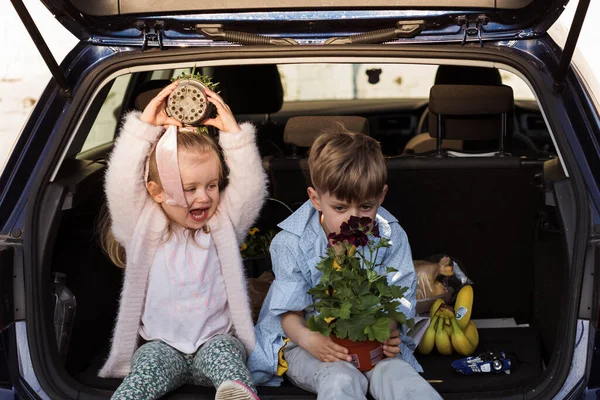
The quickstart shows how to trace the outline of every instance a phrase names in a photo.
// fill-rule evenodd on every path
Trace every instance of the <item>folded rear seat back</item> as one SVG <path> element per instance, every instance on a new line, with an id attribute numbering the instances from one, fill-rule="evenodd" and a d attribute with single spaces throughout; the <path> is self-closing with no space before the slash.
<path id="1" fill-rule="evenodd" d="M 512 89 L 506 86 L 435 85 L 430 91 L 430 135 L 438 140 L 437 151 L 425 157 L 400 157 L 387 159 L 389 190 L 383 205 L 396 216 L 407 233 L 415 260 L 434 254 L 446 253 L 463 261 L 469 276 L 475 282 L 477 295 L 473 313 L 474 318 L 514 317 L 519 321 L 530 321 L 532 308 L 531 292 L 534 276 L 534 234 L 538 216 L 543 204 L 543 194 L 537 184 L 543 164 L 530 162 L 505 154 L 512 134 L 512 113 L 514 109 Z M 449 157 L 441 146 L 443 139 L 461 140 L 465 143 L 486 143 L 481 151 L 495 150 L 491 156 L 481 157 L 481 154 L 462 154 L 468 157 Z M 500 296 L 510 287 L 511 296 Z"/>

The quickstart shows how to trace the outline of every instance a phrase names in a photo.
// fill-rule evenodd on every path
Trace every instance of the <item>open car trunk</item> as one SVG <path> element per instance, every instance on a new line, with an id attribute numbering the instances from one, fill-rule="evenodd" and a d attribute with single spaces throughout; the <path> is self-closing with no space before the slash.
<path id="1" fill-rule="evenodd" d="M 423 375 L 446 398 L 453 398 L 518 395 L 544 384 L 548 367 L 557 353 L 559 327 L 568 319 L 562 305 L 569 288 L 566 239 L 555 189 L 563 190 L 568 183 L 556 170 L 555 159 L 506 156 L 467 158 L 388 157 L 389 191 L 383 206 L 396 216 L 407 233 L 415 260 L 437 254 L 447 254 L 459 260 L 474 285 L 475 297 L 472 318 L 481 322 L 479 351 L 503 351 L 512 361 L 512 373 L 466 376 L 459 375 L 449 364 L 460 356 L 422 355 L 417 356 L 425 371 Z M 111 143 L 66 159 L 46 192 L 48 229 L 47 241 L 43 243 L 45 261 L 41 266 L 50 292 L 50 271 L 67 273 L 67 285 L 77 298 L 77 311 L 64 371 L 79 387 L 80 392 L 107 395 L 120 384 L 120 379 L 98 379 L 97 373 L 107 355 L 121 287 L 122 270 L 114 266 L 100 248 L 97 225 L 104 206 L 103 176 Z M 287 215 L 276 202 L 267 202 L 259 221 L 266 230 L 273 227 Z M 286 382 L 279 388 L 259 387 L 259 395 L 313 396 Z M 297 176 L 270 176 L 295 187 L 283 190 L 272 181 L 272 189 L 288 195 L 299 188 L 299 193 L 304 193 L 306 182 Z M 259 134 L 277 135 L 281 129 L 262 122 L 263 114 L 239 112 L 259 124 Z M 214 389 L 185 386 L 170 396 L 202 393 L 213 397 Z M 497 319 L 514 319 L 516 326 L 483 328 L 483 324 Z M 43 324 L 49 333 L 52 328 L 52 309 L 46 306 Z M 261 143 L 261 155 L 272 162 L 271 142 Z M 119 112 L 134 106 L 134 96 L 128 91 Z M 102 89 L 94 104 L 108 96 L 108 91 Z M 131 83 L 142 79 L 139 73 L 132 76 Z M 61 362 L 57 359 L 53 363 L 60 370 Z M 51 342 L 52 334 L 45 336 Z"/>
<path id="2" fill-rule="evenodd" d="M 480 342 L 477 351 L 504 351 L 512 363 L 511 373 L 462 376 L 450 366 L 450 362 L 461 357 L 432 354 L 418 357 L 425 371 L 423 375 L 447 399 L 454 393 L 459 399 L 468 394 L 481 398 L 487 393 L 504 396 L 522 394 L 526 387 L 534 387 L 544 380 L 545 369 L 557 347 L 557 328 L 563 317 L 561 303 L 567 291 L 565 244 L 555 208 L 546 204 L 540 175 L 544 171 L 542 162 L 533 162 L 521 170 L 449 168 L 428 170 L 404 170 L 389 179 L 390 192 L 384 206 L 398 217 L 410 240 L 415 260 L 441 252 L 457 257 L 474 283 L 475 298 L 472 318 L 483 323 L 490 319 L 513 318 L 519 327 L 479 328 Z M 99 247 L 95 225 L 102 206 L 102 163 L 73 162 L 74 170 L 64 170 L 56 184 L 74 183 L 76 169 L 84 167 L 93 172 L 78 182 L 77 192 L 85 193 L 85 197 L 77 199 L 77 205 L 62 212 L 51 264 L 53 270 L 67 273 L 69 287 L 77 297 L 77 313 L 65 369 L 79 382 L 90 387 L 113 390 L 121 383 L 119 379 L 102 379 L 95 376 L 108 352 L 108 344 L 116 314 L 122 275 L 121 270 L 113 266 Z M 303 391 L 286 382 L 282 388 L 259 388 L 259 394 L 280 394 L 283 398 Z M 180 389 L 175 393 L 215 393 L 212 389 L 188 386 Z M 277 212 L 267 204 L 264 213 Z"/>

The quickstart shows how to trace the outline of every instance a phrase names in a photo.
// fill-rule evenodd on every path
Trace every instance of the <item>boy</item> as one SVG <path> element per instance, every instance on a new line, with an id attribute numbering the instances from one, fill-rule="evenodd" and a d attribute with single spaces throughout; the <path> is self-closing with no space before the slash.
<path id="1" fill-rule="evenodd" d="M 374 369 L 363 374 L 353 366 L 347 349 L 334 343 L 330 339 L 308 329 L 304 309 L 314 302 L 307 291 L 318 283 L 321 272 L 315 268 L 321 257 L 325 256 L 328 243 L 327 234 L 339 231 L 339 226 L 351 216 L 368 217 L 378 222 L 381 235 L 390 238 L 392 247 L 380 249 L 382 263 L 397 268 L 400 273 L 394 284 L 408 287 L 401 311 L 410 319 L 415 315 L 417 281 L 407 237 L 395 218 L 381 207 L 387 191 L 387 171 L 385 161 L 378 142 L 366 135 L 350 132 L 324 133 L 318 137 L 311 148 L 308 163 L 313 186 L 308 188 L 309 200 L 292 215 L 279 225 L 283 229 L 273 240 L 270 249 L 275 279 L 263 304 L 256 328 L 257 345 L 248 362 L 256 385 L 280 385 L 283 373 L 298 387 L 317 394 L 319 399 L 366 399 L 367 388 L 376 400 L 441 398 L 436 391 L 418 374 L 422 369 L 413 355 L 415 345 L 405 337 L 407 327 L 391 327 L 391 337 L 384 344 L 383 350 L 387 358 L 376 365 Z"/>

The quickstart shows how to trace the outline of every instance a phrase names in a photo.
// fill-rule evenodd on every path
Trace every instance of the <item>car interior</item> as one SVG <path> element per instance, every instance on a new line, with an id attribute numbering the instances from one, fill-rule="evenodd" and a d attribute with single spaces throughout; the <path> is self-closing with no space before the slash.
<path id="1" fill-rule="evenodd" d="M 452 369 L 449 358 L 434 354 L 417 356 L 424 369 L 423 375 L 445 398 L 468 393 L 489 393 L 506 396 L 522 393 L 524 387 L 541 381 L 555 349 L 562 297 L 567 295 L 567 253 L 564 229 L 554 201 L 554 187 L 565 176 L 551 136 L 531 89 L 517 76 L 495 68 L 458 65 L 427 65 L 432 74 L 424 92 L 405 96 L 411 77 L 384 78 L 393 64 L 370 65 L 348 64 L 349 78 L 347 86 L 320 88 L 327 96 L 309 98 L 310 89 L 319 88 L 319 71 L 340 66 L 316 62 L 312 64 L 274 64 L 201 66 L 202 73 L 210 76 L 239 121 L 252 121 L 257 127 L 257 142 L 269 180 L 269 197 L 256 224 L 262 230 L 277 229 L 277 224 L 307 200 L 306 188 L 310 185 L 306 152 L 317 136 L 325 131 L 343 128 L 369 135 L 379 141 L 386 157 L 389 189 L 383 206 L 395 216 L 407 233 L 415 261 L 437 254 L 447 254 L 458 260 L 473 283 L 475 298 L 472 319 L 496 321 L 514 318 L 516 326 L 479 328 L 481 351 L 504 351 L 514 363 L 510 374 L 462 376 Z M 65 193 L 61 211 L 54 220 L 53 242 L 46 245 L 48 271 L 66 273 L 67 285 L 77 298 L 77 310 L 64 370 L 81 385 L 109 391 L 117 388 L 121 380 L 97 378 L 97 373 L 107 355 L 119 299 L 123 271 L 112 264 L 99 245 L 98 222 L 105 209 L 102 178 L 120 122 L 130 110 L 140 110 L 172 78 L 191 67 L 126 73 L 112 80 L 96 94 L 52 185 Z M 259 395 L 291 395 L 306 393 L 285 381 L 281 388 L 259 387 Z M 186 386 L 170 395 L 214 393 L 214 389 Z M 523 97 L 508 83 L 519 81 L 519 93 L 530 91 Z M 47 307 L 47 325 L 52 326 L 52 309 Z M 257 277 L 258 271 L 248 268 L 248 278 Z"/>

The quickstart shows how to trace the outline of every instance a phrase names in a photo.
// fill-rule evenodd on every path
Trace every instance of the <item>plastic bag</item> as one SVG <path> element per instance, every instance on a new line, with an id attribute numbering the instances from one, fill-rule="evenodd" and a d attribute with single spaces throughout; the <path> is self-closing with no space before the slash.
<path id="1" fill-rule="evenodd" d="M 427 299 L 445 294 L 447 292 L 446 288 L 438 279 L 438 275 L 449 276 L 454 274 L 453 266 L 450 257 L 444 256 L 437 262 L 422 260 L 415 260 L 414 263 L 418 281 L 417 290 L 417 300 Z"/>
<path id="2" fill-rule="evenodd" d="M 417 301 L 416 312 L 420 314 L 428 311 L 435 300 L 442 298 L 447 303 L 452 303 L 461 287 L 466 284 L 472 284 L 472 282 L 468 277 L 458 261 L 447 255 L 435 255 L 422 260 L 414 260 L 415 269 L 418 281 L 417 288 Z"/>

